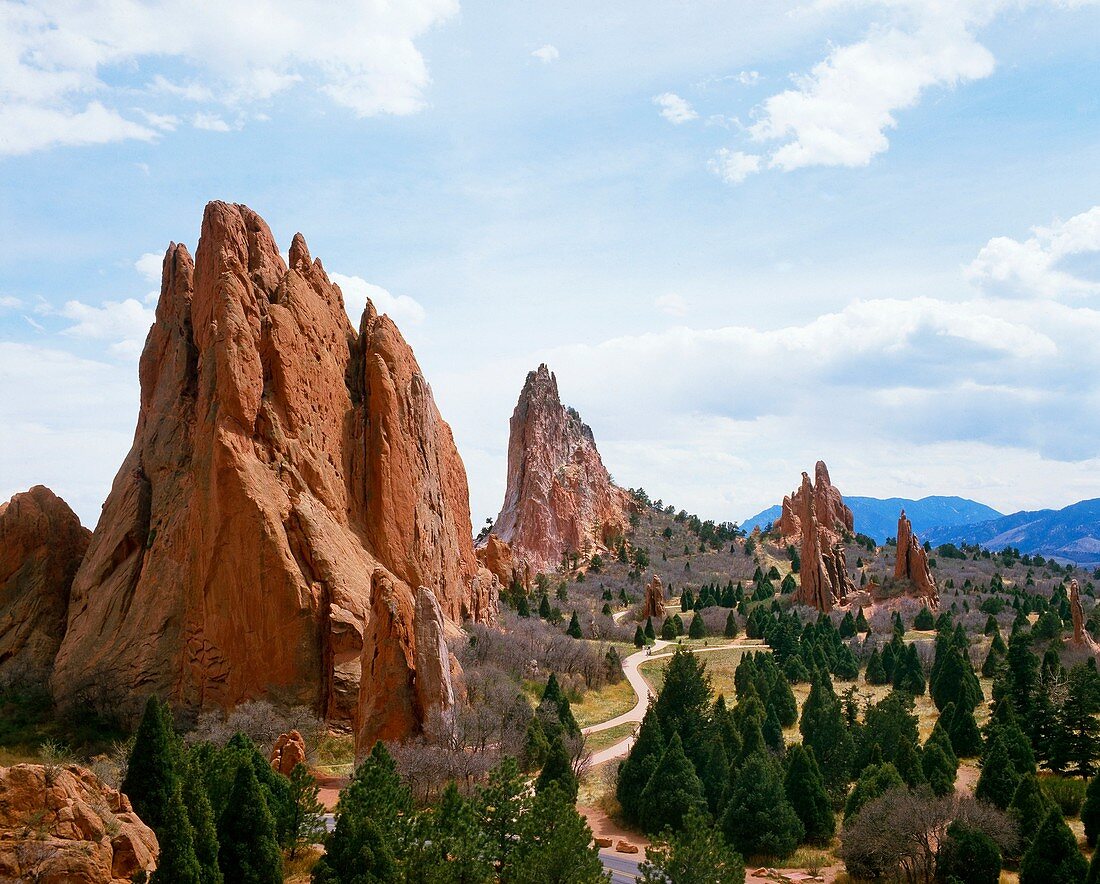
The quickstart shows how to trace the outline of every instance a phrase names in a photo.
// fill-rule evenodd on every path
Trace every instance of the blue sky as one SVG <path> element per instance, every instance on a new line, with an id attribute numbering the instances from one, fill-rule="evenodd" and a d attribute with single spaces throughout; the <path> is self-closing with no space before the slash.
<path id="1" fill-rule="evenodd" d="M 40 481 L 64 496 L 90 525 L 130 442 L 137 411 L 136 358 L 151 319 L 160 256 L 170 240 L 195 245 L 203 203 L 214 198 L 245 202 L 264 215 L 284 247 L 298 229 L 343 288 L 352 313 L 369 293 L 411 340 L 468 465 L 475 525 L 496 511 L 503 493 L 507 421 L 526 372 L 544 360 L 557 372 L 563 396 L 583 412 L 616 479 L 714 518 L 742 518 L 774 502 L 823 456 L 843 492 L 878 496 L 962 493 L 1010 512 L 1100 495 L 1100 3 L 1079 1 L 938 0 L 499 4 L 445 0 L 347 5 L 340 20 L 322 3 L 249 2 L 194 10 L 182 2 L 0 3 L 0 499 Z"/>

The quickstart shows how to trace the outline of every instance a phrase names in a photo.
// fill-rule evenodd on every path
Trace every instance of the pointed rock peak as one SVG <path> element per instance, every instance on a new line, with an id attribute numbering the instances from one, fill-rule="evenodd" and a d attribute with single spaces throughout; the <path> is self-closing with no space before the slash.
<path id="1" fill-rule="evenodd" d="M 896 541 L 896 551 L 895 580 L 908 580 L 915 596 L 925 602 L 932 611 L 938 608 L 938 592 L 935 580 L 930 570 L 927 553 L 912 530 L 912 526 L 903 509 L 899 517 Z"/>
<path id="2" fill-rule="evenodd" d="M 304 274 L 308 271 L 311 265 L 312 261 L 306 242 L 301 232 L 294 234 L 288 255 L 290 268 Z"/>

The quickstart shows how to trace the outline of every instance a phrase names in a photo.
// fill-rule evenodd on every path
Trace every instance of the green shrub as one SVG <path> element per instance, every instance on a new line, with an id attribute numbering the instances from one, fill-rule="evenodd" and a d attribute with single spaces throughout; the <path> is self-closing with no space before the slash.
<path id="1" fill-rule="evenodd" d="M 1063 815 L 1068 818 L 1077 817 L 1080 813 L 1084 801 L 1087 784 L 1085 780 L 1053 776 L 1040 778 L 1041 787 L 1045 795 L 1057 804 Z"/>

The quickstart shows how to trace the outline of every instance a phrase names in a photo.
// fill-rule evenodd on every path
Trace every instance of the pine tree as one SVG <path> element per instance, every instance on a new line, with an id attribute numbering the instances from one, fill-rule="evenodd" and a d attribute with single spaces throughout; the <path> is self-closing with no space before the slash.
<path id="1" fill-rule="evenodd" d="M 730 766 L 729 757 L 724 740 L 717 727 L 712 725 L 710 733 L 700 751 L 700 762 L 695 769 L 702 783 L 704 795 L 711 813 L 717 815 L 724 806 L 725 793 L 728 786 Z"/>
<path id="2" fill-rule="evenodd" d="M 634 640 L 634 646 L 638 648 L 643 648 L 647 642 L 644 630 L 640 624 L 636 629 Z"/>
<path id="3" fill-rule="evenodd" d="M 1078 848 L 1075 837 L 1065 822 L 1059 809 L 1054 807 L 1049 813 L 1037 833 L 1031 846 L 1024 855 L 1020 865 L 1019 884 L 1075 884 L 1085 879 L 1089 871 L 1089 865 Z"/>
<path id="4" fill-rule="evenodd" d="M 638 736 L 627 757 L 619 766 L 616 795 L 627 821 L 639 825 L 642 816 L 641 795 L 664 753 L 665 740 L 655 707 L 650 705 L 639 728 Z"/>
<path id="5" fill-rule="evenodd" d="M 1090 848 L 1095 848 L 1100 837 L 1100 775 L 1093 777 L 1089 782 L 1080 814 L 1083 823 L 1087 842 Z"/>
<path id="6" fill-rule="evenodd" d="M 935 622 L 931 611 L 926 607 L 922 607 L 915 618 L 913 626 L 914 630 L 925 631 L 932 630 L 935 626 Z"/>
<path id="7" fill-rule="evenodd" d="M 862 608 L 859 608 L 857 617 L 856 618 L 856 625 L 858 633 L 865 634 L 871 632 L 870 627 Z"/>
<path id="8" fill-rule="evenodd" d="M 745 877 L 744 861 L 724 840 L 703 814 L 692 813 L 685 820 L 681 830 L 654 839 L 646 852 L 647 860 L 640 867 L 641 876 L 638 880 L 644 884 L 730 884 L 743 884 Z"/>
<path id="9" fill-rule="evenodd" d="M 868 661 L 865 673 L 865 682 L 869 685 L 880 685 L 887 684 L 890 680 L 887 675 L 883 666 L 882 657 L 877 647 L 873 649 Z"/>
<path id="10" fill-rule="evenodd" d="M 641 821 L 646 833 L 657 833 L 667 828 L 677 832 L 681 827 L 684 819 L 690 812 L 701 812 L 706 806 L 702 784 L 692 764 L 684 753 L 679 734 L 674 734 L 641 795 L 642 814 Z"/>
<path id="11" fill-rule="evenodd" d="M 785 748 L 782 727 L 776 714 L 774 705 L 769 705 L 766 718 L 761 726 L 761 732 L 765 745 L 773 752 L 781 755 Z"/>
<path id="12" fill-rule="evenodd" d="M 548 595 L 544 594 L 541 597 L 539 605 L 539 617 L 545 620 L 550 618 L 552 611 Z"/>
<path id="13" fill-rule="evenodd" d="M 506 755 L 490 773 L 486 785 L 479 789 L 475 809 L 482 829 L 488 840 L 487 852 L 495 865 L 502 867 L 506 865 L 519 840 L 518 822 L 529 810 L 529 786 L 526 779 L 521 774 L 514 758 Z"/>
<path id="14" fill-rule="evenodd" d="M 1008 808 L 1009 814 L 1016 820 L 1023 851 L 1031 844 L 1032 839 L 1042 824 L 1053 805 L 1043 792 L 1037 778 L 1033 773 L 1021 777 Z"/>
<path id="15" fill-rule="evenodd" d="M 995 735 L 983 758 L 981 772 L 975 790 L 975 796 L 1003 810 L 1008 808 L 1018 784 L 1019 777 L 999 736 Z"/>
<path id="16" fill-rule="evenodd" d="M 787 797 L 805 829 L 805 838 L 812 843 L 822 845 L 828 844 L 835 832 L 835 816 L 818 767 L 811 750 L 794 743 L 787 754 L 787 768 L 784 784 Z"/>
<path id="17" fill-rule="evenodd" d="M 566 633 L 570 636 L 576 639 L 580 639 L 584 637 L 581 629 L 576 611 L 574 610 L 567 628 Z"/>
<path id="18" fill-rule="evenodd" d="M 243 884 L 282 884 L 282 858 L 277 841 L 275 823 L 251 763 L 244 763 L 237 768 L 234 783 L 227 805 L 218 822 L 219 864 L 226 881 Z"/>
<path id="19" fill-rule="evenodd" d="M 538 715 L 533 715 L 526 730 L 523 747 L 521 753 L 522 769 L 528 772 L 541 768 L 546 759 L 550 746 L 548 738 Z"/>
<path id="20" fill-rule="evenodd" d="M 898 742 L 892 762 L 906 785 L 913 789 L 925 784 L 926 780 L 921 762 L 921 756 L 913 741 L 902 738 Z"/>
<path id="21" fill-rule="evenodd" d="M 564 795 L 575 801 L 578 788 L 577 778 L 573 771 L 569 754 L 560 735 L 555 735 L 551 740 L 547 756 L 535 785 L 536 793 L 541 793 L 552 783 L 556 783 Z"/>
<path id="22" fill-rule="evenodd" d="M 1094 851 L 1092 859 L 1089 865 L 1089 869 L 1085 880 L 1085 884 L 1100 884 L 1100 850 Z"/>
<path id="23" fill-rule="evenodd" d="M 656 635 L 651 616 L 646 621 L 644 629 L 644 633 L 648 641 L 652 642 L 656 640 Z"/>
<path id="24" fill-rule="evenodd" d="M 892 788 L 903 787 L 905 783 L 897 770 L 891 762 L 885 762 L 881 764 L 872 764 L 865 768 L 848 796 L 844 810 L 845 819 L 855 816 L 867 803 L 884 794 Z"/>
<path id="25" fill-rule="evenodd" d="M 149 697 L 135 737 L 121 791 L 128 796 L 136 814 L 159 836 L 164 814 L 177 784 L 176 767 L 177 762 L 174 737 L 165 707 L 154 697 Z"/>
<path id="26" fill-rule="evenodd" d="M 597 848 L 592 844 L 592 833 L 585 820 L 576 810 L 571 800 L 556 783 L 536 796 L 530 811 L 519 818 L 517 843 L 502 871 L 501 880 L 519 884 L 598 884 L 606 881 Z"/>
<path id="27" fill-rule="evenodd" d="M 565 734 L 575 737 L 580 735 L 581 731 L 571 710 L 571 705 L 567 697 L 561 688 L 555 673 L 551 672 L 540 700 L 540 707 L 545 708 L 555 714 L 560 725 Z M 547 733 L 548 738 L 552 735 Z"/>
<path id="28" fill-rule="evenodd" d="M 956 766 L 952 764 L 939 744 L 929 742 L 924 748 L 921 754 L 921 765 L 927 784 L 934 794 L 941 797 L 951 794 L 954 790 L 954 785 L 957 773 Z"/>
<path id="29" fill-rule="evenodd" d="M 941 843 L 937 855 L 937 880 L 948 882 L 955 880 L 969 884 L 999 884 L 1002 861 L 1000 849 L 990 836 L 980 830 L 968 828 L 956 821 L 947 827 L 947 838 Z"/>
<path id="30" fill-rule="evenodd" d="M 725 638 L 731 639 L 737 637 L 739 629 L 735 613 L 731 608 L 727 615 L 726 621 L 723 634 Z"/>
<path id="31" fill-rule="evenodd" d="M 408 874 L 408 880 L 423 880 L 441 884 L 490 884 L 497 879 L 491 858 L 491 847 L 487 832 L 481 827 L 479 818 L 471 804 L 459 794 L 454 782 L 449 782 L 445 788 L 439 804 L 425 821 L 426 838 L 415 839 L 429 851 L 430 859 L 422 879 Z"/>
<path id="32" fill-rule="evenodd" d="M 700 639 L 706 637 L 706 628 L 703 617 L 697 612 L 692 618 L 688 633 L 689 638 L 696 639 Z"/>
<path id="33" fill-rule="evenodd" d="M 351 780 L 340 795 L 335 814 L 338 823 L 343 816 L 369 818 L 386 840 L 387 845 L 399 855 L 405 838 L 404 821 L 411 816 L 413 809 L 412 795 L 398 776 L 395 762 L 382 742 L 378 740 L 368 756 L 356 769 Z M 326 850 L 336 834 L 334 831 L 326 843 Z"/>
<path id="34" fill-rule="evenodd" d="M 664 682 L 655 704 L 666 744 L 670 743 L 674 733 L 679 733 L 686 753 L 693 760 L 696 756 L 696 748 L 703 742 L 710 707 L 711 683 L 702 660 L 685 648 L 678 647 L 666 667 Z"/>
<path id="35" fill-rule="evenodd" d="M 289 777 L 290 787 L 290 795 L 287 831 L 283 841 L 282 846 L 289 851 L 289 857 L 293 859 L 301 848 L 318 842 L 325 829 L 323 821 L 324 807 L 318 799 L 319 787 L 316 781 L 305 764 L 299 763 L 293 768 Z"/>
<path id="36" fill-rule="evenodd" d="M 757 752 L 749 756 L 738 773 L 731 775 L 730 793 L 721 822 L 721 828 L 728 842 L 743 855 L 767 854 L 779 857 L 786 857 L 795 850 L 805 833 L 803 824 L 788 800 L 783 786 L 782 775 L 777 762 L 766 754 Z"/>
<path id="37" fill-rule="evenodd" d="M 164 807 L 160 807 L 160 825 L 156 832 L 160 850 L 157 860 L 157 868 L 150 880 L 152 884 L 201 884 L 201 871 L 194 847 L 192 830 L 183 801 L 180 785 L 176 779 Z"/>
<path id="38" fill-rule="evenodd" d="M 826 675 L 819 671 L 815 675 L 809 695 L 803 707 L 799 726 L 803 739 L 803 744 L 812 749 L 827 787 L 831 792 L 840 790 L 850 782 L 850 768 L 854 750 L 852 737 L 845 723 L 840 706 Z"/>
<path id="39" fill-rule="evenodd" d="M 671 617 L 666 617 L 662 625 L 660 636 L 663 641 L 674 641 L 677 636 L 677 632 L 675 623 Z"/>
<path id="40" fill-rule="evenodd" d="M 199 879 L 200 884 L 223 884 L 224 879 L 218 864 L 218 844 L 215 818 L 197 761 L 189 755 L 183 767 L 181 788 L 183 801 L 192 830 L 194 849 L 200 872 Z"/>
<path id="41" fill-rule="evenodd" d="M 948 734 L 953 748 L 957 757 L 963 758 L 976 757 L 982 752 L 982 738 L 972 711 L 964 708 L 955 710 L 949 719 Z"/>

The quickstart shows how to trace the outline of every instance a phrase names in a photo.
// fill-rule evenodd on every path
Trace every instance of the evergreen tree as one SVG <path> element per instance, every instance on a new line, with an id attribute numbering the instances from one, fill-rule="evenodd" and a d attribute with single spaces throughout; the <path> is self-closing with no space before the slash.
<path id="1" fill-rule="evenodd" d="M 1094 776 L 1089 782 L 1080 814 L 1084 827 L 1087 842 L 1090 848 L 1095 848 L 1100 837 L 1100 776 Z"/>
<path id="2" fill-rule="evenodd" d="M 690 812 L 701 812 L 706 806 L 702 784 L 692 764 L 685 755 L 679 734 L 674 734 L 641 795 L 643 829 L 649 833 L 656 833 L 668 828 L 676 832 L 681 828 L 684 819 Z"/>
<path id="3" fill-rule="evenodd" d="M 192 830 L 182 796 L 179 781 L 175 780 L 165 805 L 159 809 L 160 825 L 156 832 L 160 850 L 157 860 L 157 868 L 150 880 L 152 884 L 201 884 L 201 871 L 194 847 Z"/>
<path id="4" fill-rule="evenodd" d="M 121 791 L 128 796 L 136 814 L 159 836 L 163 816 L 177 786 L 175 741 L 166 708 L 154 697 L 149 697 L 135 737 Z"/>
<path id="5" fill-rule="evenodd" d="M 576 810 L 570 797 L 564 793 L 558 784 L 554 783 L 537 795 L 529 812 L 521 816 L 518 822 L 518 839 L 502 871 L 501 880 L 517 884 L 598 884 L 606 881 L 598 850 L 592 842 L 592 833 L 585 820 Z"/>
<path id="6" fill-rule="evenodd" d="M 986 725 L 985 736 L 986 746 L 990 744 L 995 733 L 1000 737 L 1017 772 L 1022 775 L 1035 773 L 1037 768 L 1035 758 L 1029 738 L 1018 725 L 1010 700 L 1003 696 L 996 704 L 990 720 Z"/>
<path id="7" fill-rule="evenodd" d="M 576 611 L 574 610 L 567 628 L 566 633 L 570 636 L 576 639 L 580 639 L 584 637 L 581 629 Z"/>
<path id="8" fill-rule="evenodd" d="M 845 723 L 839 702 L 826 675 L 818 671 L 815 675 L 809 695 L 803 707 L 799 726 L 804 745 L 813 750 L 827 788 L 832 792 L 842 790 L 850 781 L 850 772 L 854 746 L 852 737 Z"/>
<path id="9" fill-rule="evenodd" d="M 695 769 L 702 783 L 704 795 L 711 813 L 717 815 L 723 807 L 726 789 L 729 781 L 729 756 L 723 738 L 717 727 L 712 725 L 710 732 L 701 750 L 700 763 Z"/>
<path id="10" fill-rule="evenodd" d="M 686 754 L 692 759 L 696 759 L 696 748 L 701 745 L 705 734 L 708 715 L 710 708 L 711 682 L 705 671 L 705 663 L 685 648 L 676 649 L 665 672 L 664 682 L 655 704 L 666 745 L 670 743 L 674 733 L 679 733 Z"/>
<path id="11" fill-rule="evenodd" d="M 528 811 L 529 786 L 525 778 L 521 775 L 514 758 L 506 755 L 490 773 L 486 785 L 479 789 L 475 809 L 482 829 L 488 841 L 487 851 L 494 864 L 501 867 L 506 867 L 519 838 L 518 822 Z"/>
<path id="12" fill-rule="evenodd" d="M 706 637 L 706 629 L 703 617 L 697 612 L 692 618 L 688 633 L 689 638 L 696 639 L 700 639 Z"/>
<path id="13" fill-rule="evenodd" d="M 971 829 L 956 821 L 947 826 L 947 837 L 940 845 L 936 856 L 937 880 L 950 881 L 955 880 L 969 884 L 999 884 L 1002 861 L 1000 849 L 990 836 L 978 829 Z"/>
<path id="14" fill-rule="evenodd" d="M 921 762 L 921 757 L 915 742 L 902 738 L 898 742 L 892 762 L 907 786 L 914 789 L 926 783 L 926 779 Z"/>
<path id="15" fill-rule="evenodd" d="M 651 617 L 648 617 L 646 621 L 644 629 L 644 633 L 648 641 L 652 642 L 656 640 L 656 636 Z"/>
<path id="16" fill-rule="evenodd" d="M 281 844 L 285 842 L 292 814 L 289 779 L 274 769 L 252 740 L 243 733 L 238 732 L 228 742 L 226 748 L 233 760 L 231 764 L 234 770 L 234 779 L 230 782 L 235 782 L 235 769 L 245 763 L 250 763 L 260 786 L 263 797 L 275 823 L 277 841 Z"/>
<path id="17" fill-rule="evenodd" d="M 430 853 L 421 879 L 408 874 L 408 880 L 423 880 L 436 884 L 490 884 L 497 879 L 491 858 L 491 848 L 486 831 L 482 829 L 478 816 L 471 804 L 459 794 L 454 782 L 449 782 L 445 788 L 439 804 L 426 820 L 426 837 L 415 840 Z"/>
<path id="18" fill-rule="evenodd" d="M 1022 846 L 1021 853 L 1030 846 L 1032 839 L 1043 823 L 1053 804 L 1044 794 L 1037 778 L 1034 774 L 1028 774 L 1021 777 L 1008 808 L 1009 814 L 1015 819 Z"/>
<path id="19" fill-rule="evenodd" d="M 1093 854 L 1085 881 L 1085 884 L 1100 884 L 1100 850 L 1096 850 Z"/>
<path id="20" fill-rule="evenodd" d="M 316 781 L 305 764 L 299 763 L 293 769 L 289 777 L 290 787 L 290 798 L 287 830 L 282 845 L 289 853 L 289 857 L 293 859 L 301 848 L 318 842 L 325 829 L 323 819 L 324 807 L 318 799 L 319 787 Z"/>
<path id="21" fill-rule="evenodd" d="M 737 620 L 734 612 L 732 609 L 728 612 L 723 634 L 725 638 L 731 639 L 737 637 L 739 630 Z"/>
<path id="22" fill-rule="evenodd" d="M 1003 810 L 1008 808 L 1018 784 L 1019 777 L 999 736 L 995 735 L 982 761 L 982 767 L 975 791 L 975 796 Z"/>
<path id="23" fill-rule="evenodd" d="M 936 743 L 928 743 L 921 754 L 921 765 L 927 784 L 934 794 L 940 797 L 951 794 L 954 788 L 957 771 L 956 767 L 952 764 L 940 745 Z"/>
<path id="24" fill-rule="evenodd" d="M 858 611 L 858 614 L 856 618 L 856 623 L 857 631 L 861 634 L 865 634 L 871 632 L 870 627 L 863 610 L 861 606 Z"/>
<path id="25" fill-rule="evenodd" d="M 215 817 L 199 767 L 195 759 L 188 757 L 183 767 L 181 789 L 183 802 L 187 812 L 192 831 L 195 855 L 199 865 L 199 884 L 223 884 L 224 879 L 218 864 L 219 847 L 217 837 Z"/>
<path id="26" fill-rule="evenodd" d="M 852 638 L 857 634 L 857 630 L 855 621 L 850 610 L 844 616 L 838 629 L 839 635 L 842 639 Z"/>
<path id="27" fill-rule="evenodd" d="M 892 788 L 903 787 L 905 783 L 897 770 L 891 762 L 886 762 L 879 764 L 872 764 L 865 768 L 848 796 L 844 810 L 845 819 L 855 816 L 867 803 L 884 794 Z"/>
<path id="28" fill-rule="evenodd" d="M 351 780 L 340 795 L 335 814 L 337 826 L 326 842 L 326 851 L 339 839 L 341 819 L 345 817 L 369 819 L 383 837 L 389 850 L 399 858 L 406 840 L 405 821 L 411 817 L 413 809 L 411 794 L 398 775 L 395 762 L 380 740 L 364 761 L 357 767 Z M 356 825 L 349 829 L 349 834 L 369 844 L 374 837 Z"/>
<path id="29" fill-rule="evenodd" d="M 947 730 L 953 748 L 957 757 L 966 758 L 978 756 L 982 751 L 982 739 L 972 710 L 964 709 L 955 709 L 949 720 Z"/>
<path id="30" fill-rule="evenodd" d="M 835 832 L 835 816 L 818 766 L 811 750 L 794 743 L 787 754 L 787 769 L 784 782 L 785 792 L 795 812 L 801 821 L 805 830 L 805 838 L 812 843 L 822 845 L 828 844 Z"/>
<path id="31" fill-rule="evenodd" d="M 573 771 L 569 754 L 560 735 L 555 735 L 551 740 L 547 756 L 535 785 L 536 793 L 541 793 L 552 783 L 557 784 L 563 794 L 575 802 L 578 789 L 578 784 L 576 776 Z"/>
<path id="32" fill-rule="evenodd" d="M 1020 865 L 1019 884 L 1075 884 L 1085 879 L 1089 871 L 1089 865 L 1078 848 L 1075 837 L 1065 822 L 1059 809 L 1055 808 L 1050 811 L 1035 837 L 1032 845 L 1024 855 Z"/>
<path id="33" fill-rule="evenodd" d="M 743 855 L 766 854 L 784 858 L 794 851 L 805 834 L 804 826 L 786 796 L 778 763 L 766 754 L 757 752 L 748 757 L 739 772 L 732 774 L 729 797 L 721 822 L 722 830 L 728 842 Z"/>
<path id="34" fill-rule="evenodd" d="M 580 736 L 581 730 L 571 710 L 571 705 L 568 698 L 562 690 L 554 672 L 549 677 L 540 700 L 540 707 L 556 714 L 557 721 L 564 733 L 569 736 L 576 737 Z M 553 736 L 548 732 L 547 737 Z"/>
<path id="35" fill-rule="evenodd" d="M 914 619 L 913 629 L 921 631 L 925 631 L 932 630 L 935 626 L 935 622 L 931 611 L 926 607 L 922 607 Z"/>
<path id="36" fill-rule="evenodd" d="M 639 625 L 636 630 L 634 638 L 634 645 L 638 648 L 643 648 L 647 642 L 644 631 L 641 625 Z"/>
<path id="37" fill-rule="evenodd" d="M 865 673 L 865 680 L 868 685 L 880 685 L 887 684 L 890 680 L 887 675 L 883 666 L 882 657 L 877 647 L 873 649 L 868 661 Z"/>
<path id="38" fill-rule="evenodd" d="M 1064 700 L 1057 709 L 1054 719 L 1050 744 L 1051 768 L 1056 771 L 1071 769 L 1080 776 L 1089 776 L 1093 773 L 1100 743 L 1100 726 L 1097 722 L 1096 713 L 1100 711 L 1094 678 L 1083 664 L 1071 668 L 1066 680 L 1067 692 Z"/>
<path id="39" fill-rule="evenodd" d="M 226 808 L 218 822 L 219 864 L 226 881 L 243 884 L 281 884 L 283 879 L 282 858 L 277 841 L 275 823 L 251 763 L 238 766 Z"/>
<path id="40" fill-rule="evenodd" d="M 538 715 L 533 715 L 526 730 L 523 747 L 521 753 L 522 769 L 528 772 L 541 768 L 545 761 L 549 752 L 550 744 L 540 719 Z"/>
<path id="41" fill-rule="evenodd" d="M 544 594 L 541 597 L 539 605 L 539 617 L 545 620 L 550 618 L 552 613 L 551 606 L 548 595 Z"/>
<path id="42" fill-rule="evenodd" d="M 765 744 L 771 751 L 777 754 L 782 754 L 785 748 L 782 727 L 777 716 L 773 705 L 769 705 L 766 718 L 761 726 L 761 734 Z"/>
<path id="43" fill-rule="evenodd" d="M 922 695 L 926 689 L 926 684 L 921 663 L 916 648 L 915 644 L 909 644 L 896 656 L 893 677 L 893 685 L 895 689 L 909 693 L 915 696 Z"/>
<path id="44" fill-rule="evenodd" d="M 680 832 L 667 833 L 655 839 L 646 851 L 647 859 L 640 867 L 642 884 L 743 884 L 745 877 L 744 861 L 724 840 L 703 814 L 692 813 L 685 820 Z"/>
<path id="45" fill-rule="evenodd" d="M 666 617 L 662 625 L 660 636 L 663 641 L 674 641 L 677 636 L 677 631 L 675 621 L 670 617 Z"/>
<path id="46" fill-rule="evenodd" d="M 627 757 L 619 766 L 616 795 L 627 821 L 636 824 L 640 824 L 642 816 L 641 795 L 665 751 L 665 740 L 655 707 L 650 705 L 639 728 L 638 736 Z"/>

